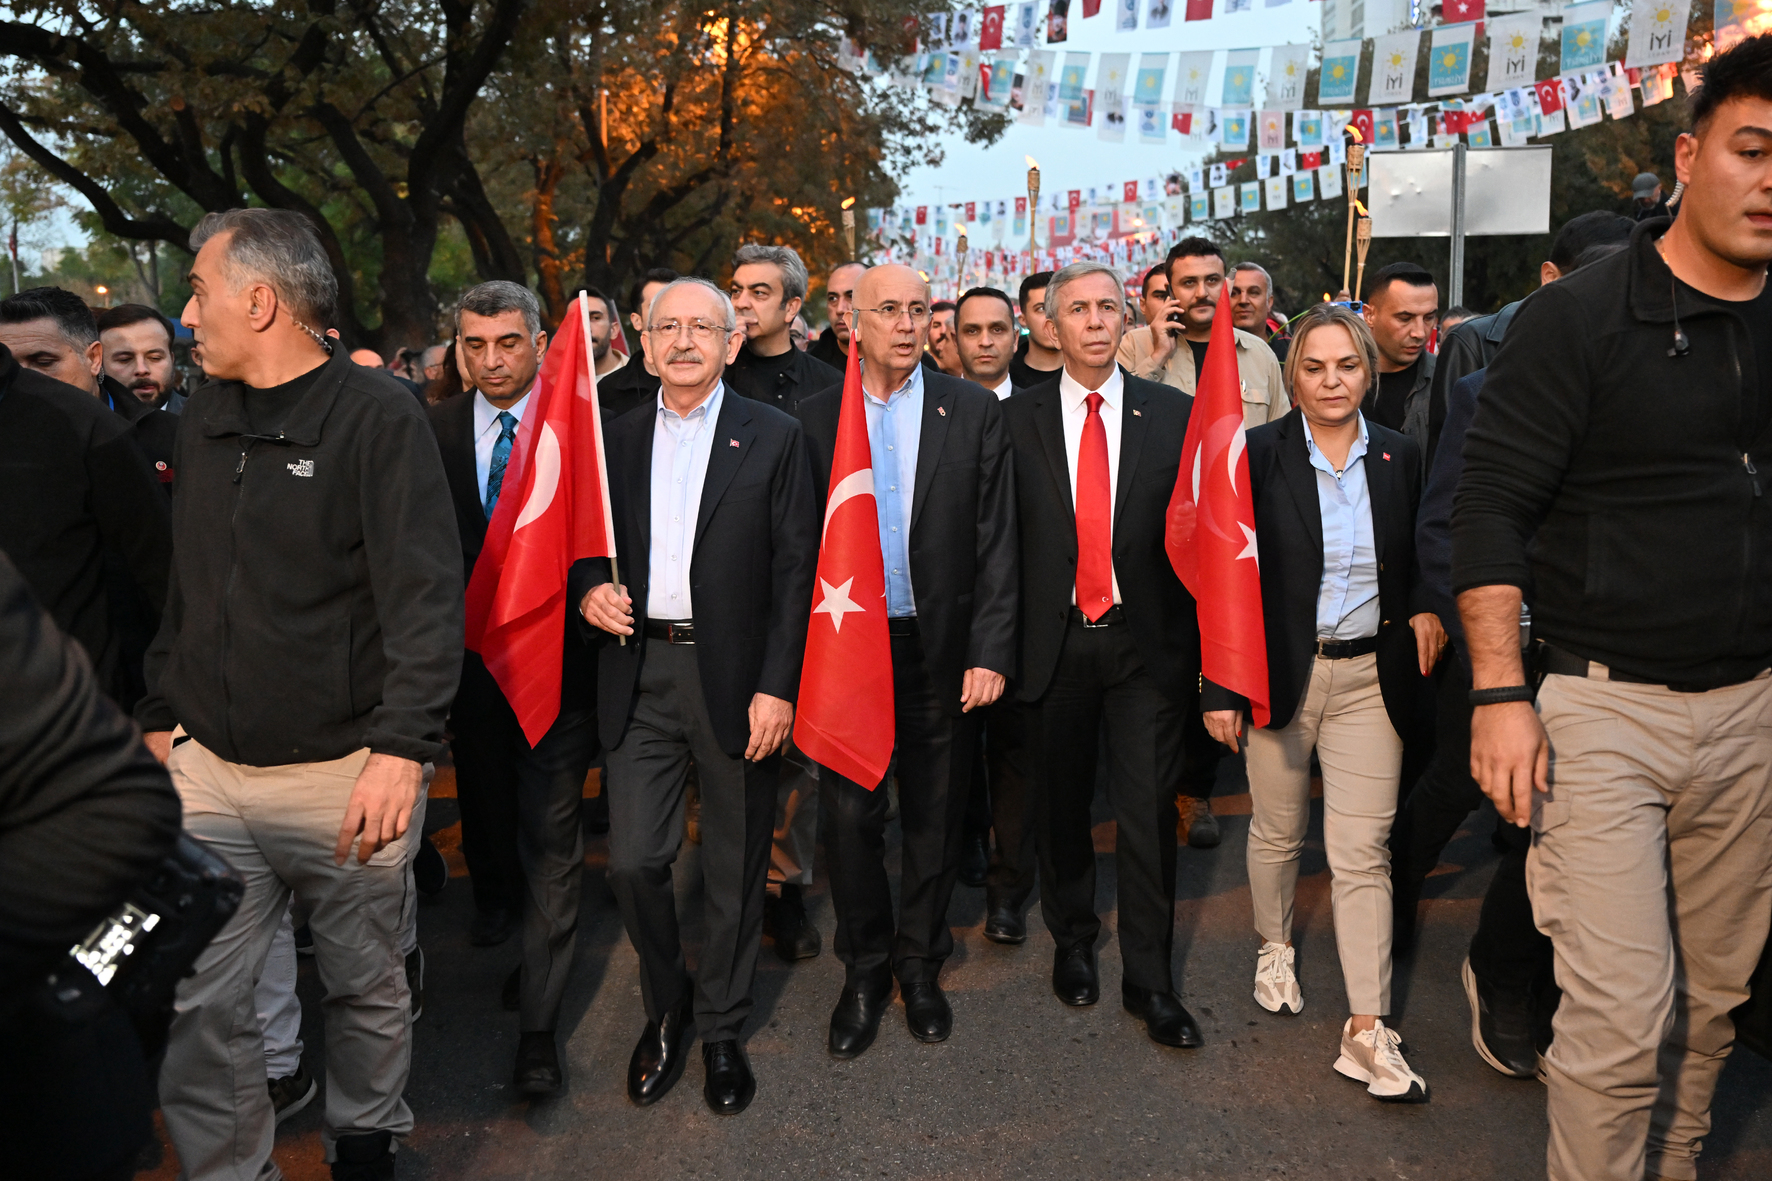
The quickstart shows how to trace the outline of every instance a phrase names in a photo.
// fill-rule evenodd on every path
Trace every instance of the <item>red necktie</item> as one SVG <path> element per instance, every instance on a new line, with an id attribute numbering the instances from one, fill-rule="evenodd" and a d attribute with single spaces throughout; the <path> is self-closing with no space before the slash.
<path id="1" fill-rule="evenodd" d="M 1112 523 L 1108 451 L 1105 426 L 1099 412 L 1104 398 L 1098 393 L 1087 394 L 1087 416 L 1083 427 L 1077 461 L 1076 498 L 1076 525 L 1078 552 L 1075 589 L 1077 606 L 1091 622 L 1098 620 L 1113 604 L 1111 541 Z"/>

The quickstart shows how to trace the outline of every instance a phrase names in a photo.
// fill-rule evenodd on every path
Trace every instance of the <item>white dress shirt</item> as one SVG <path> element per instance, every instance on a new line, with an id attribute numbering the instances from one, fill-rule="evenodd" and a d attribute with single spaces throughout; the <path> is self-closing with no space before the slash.
<path id="1" fill-rule="evenodd" d="M 477 389 L 474 393 L 474 448 L 478 494 L 483 508 L 486 503 L 487 486 L 493 450 L 501 430 L 498 420 L 500 410 L 489 402 Z M 520 423 L 531 393 L 527 392 L 506 410 Z"/>
<path id="2" fill-rule="evenodd" d="M 650 486 L 650 533 L 647 615 L 648 619 L 682 621 L 693 620 L 690 573 L 701 498 L 724 390 L 723 383 L 717 383 L 711 394 L 685 417 L 665 406 L 661 393 L 655 399 L 657 419 L 653 437 Z"/>
<path id="3" fill-rule="evenodd" d="M 1006 372 L 1002 382 L 992 390 L 1000 400 L 1007 400 L 1012 394 L 1013 390 L 1012 379 Z"/>
<path id="4" fill-rule="evenodd" d="M 1116 365 L 1108 379 L 1099 389 L 1093 390 L 1077 382 L 1065 368 L 1058 383 L 1073 510 L 1076 502 L 1078 457 L 1088 411 L 1086 399 L 1091 392 L 1102 394 L 1103 402 L 1099 410 L 1106 436 L 1108 464 L 1110 522 L 1113 518 L 1117 488 L 1121 438 L 1124 389 L 1121 371 Z M 1122 598 L 1116 570 L 1113 574 L 1113 603 L 1121 604 Z M 1075 605 L 1074 580 L 1071 601 Z"/>

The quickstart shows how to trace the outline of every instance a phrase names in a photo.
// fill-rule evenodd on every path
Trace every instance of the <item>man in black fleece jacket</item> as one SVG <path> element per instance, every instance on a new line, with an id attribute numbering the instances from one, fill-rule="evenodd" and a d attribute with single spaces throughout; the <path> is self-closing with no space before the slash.
<path id="1" fill-rule="evenodd" d="M 168 1128 L 190 1181 L 267 1175 L 274 1126 L 252 986 L 293 891 L 307 912 L 322 975 L 328 983 L 327 1104 L 321 1137 L 336 1179 L 392 1178 L 394 1141 L 410 1132 L 413 1117 L 402 1096 L 410 1068 L 410 993 L 400 950 L 410 915 L 409 864 L 422 830 L 425 782 L 459 678 L 464 633 L 461 553 L 442 461 L 424 413 L 388 375 L 356 366 L 322 335 L 337 285 L 313 228 L 296 214 L 249 208 L 206 216 L 193 233 L 192 300 L 185 310 L 212 379 L 187 404 L 175 459 L 174 567 L 165 620 L 147 658 L 148 694 L 136 711 L 152 747 L 168 764 L 191 830 L 247 879 L 246 899 L 181 987 L 159 1091 Z"/>
<path id="2" fill-rule="evenodd" d="M 1675 218 L 1638 222 L 1629 247 L 1527 298 L 1486 374 L 1452 515 L 1453 581 L 1472 665 L 1471 770 L 1504 818 L 1533 830 L 1526 875 L 1538 927 L 1551 937 L 1563 996 L 1544 1063 L 1549 1103 L 1551 1181 L 1693 1179 L 1717 1079 L 1735 1036 L 1729 1012 L 1742 1002 L 1772 923 L 1772 440 L 1772 293 L 1765 282 L 1772 253 L 1772 35 L 1748 38 L 1710 61 L 1674 161 L 1686 191 Z M 1542 685 L 1535 701 L 1522 666 L 1518 630 L 1522 592 L 1529 584 Z"/>

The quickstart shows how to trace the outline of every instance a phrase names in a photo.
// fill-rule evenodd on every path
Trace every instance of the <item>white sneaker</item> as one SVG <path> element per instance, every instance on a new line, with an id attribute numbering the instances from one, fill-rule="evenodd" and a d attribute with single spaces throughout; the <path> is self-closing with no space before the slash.
<path id="1" fill-rule="evenodd" d="M 1378 1020 L 1373 1030 L 1351 1033 L 1351 1017 L 1342 1031 L 1340 1056 L 1333 1066 L 1335 1070 L 1347 1077 L 1367 1084 L 1368 1093 L 1381 1100 L 1396 1102 L 1425 1102 L 1428 1097 L 1428 1084 L 1408 1066 L 1401 1052 L 1399 1035 Z"/>
<path id="2" fill-rule="evenodd" d="M 1255 978 L 1254 1000 L 1266 1010 L 1277 1013 L 1288 1010 L 1295 1015 L 1302 1011 L 1302 997 L 1295 973 L 1295 949 L 1287 945 L 1265 941 L 1260 950 Z"/>

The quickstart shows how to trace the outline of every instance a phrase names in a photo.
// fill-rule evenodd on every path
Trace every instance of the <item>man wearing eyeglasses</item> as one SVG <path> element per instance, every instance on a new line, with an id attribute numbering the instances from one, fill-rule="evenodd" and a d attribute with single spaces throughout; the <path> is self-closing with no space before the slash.
<path id="1" fill-rule="evenodd" d="M 791 730 L 818 550 L 819 518 L 801 425 L 772 406 L 732 394 L 721 378 L 743 342 L 729 297 L 704 280 L 683 278 L 666 285 L 648 307 L 642 347 L 661 384 L 653 413 L 635 410 L 609 425 L 606 458 L 623 586 L 606 558 L 574 563 L 569 590 L 587 624 L 606 633 L 599 661 L 600 729 L 609 755 L 609 878 L 638 959 L 647 1023 L 630 1060 L 626 1093 L 639 1106 L 657 1102 L 679 1078 L 694 1032 L 703 1038 L 704 1100 L 716 1114 L 738 1114 L 755 1096 L 755 1081 L 738 1039 L 752 1008 L 751 990 L 759 948 L 781 749 Z M 685 968 L 672 876 L 684 829 L 685 783 L 692 760 L 700 783 L 701 947 L 693 980 Z"/>
<path id="2" fill-rule="evenodd" d="M 834 946 L 845 967 L 845 985 L 830 1022 L 828 1049 L 837 1058 L 853 1058 L 871 1046 L 897 977 L 911 1034 L 924 1043 L 946 1040 L 954 1017 L 937 979 L 953 945 L 946 914 L 958 875 L 980 711 L 1001 696 L 1014 654 L 1018 569 L 1011 465 L 1001 403 L 991 390 L 922 366 L 931 316 L 929 285 L 909 266 L 872 267 L 858 281 L 851 344 L 859 349 L 875 499 L 878 509 L 894 682 L 897 779 L 904 842 L 897 922 L 883 849 L 888 795 L 884 783 L 857 783 L 825 767 L 820 773 L 821 795 L 830 826 L 826 849 L 837 928 Z M 836 385 L 800 406 L 821 498 L 829 484 L 844 390 Z"/>

